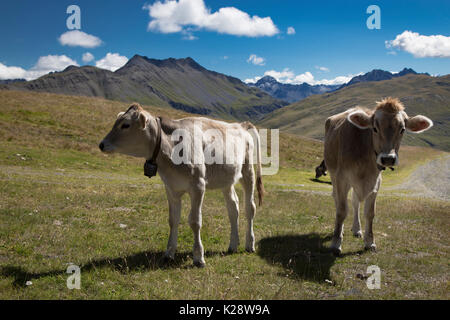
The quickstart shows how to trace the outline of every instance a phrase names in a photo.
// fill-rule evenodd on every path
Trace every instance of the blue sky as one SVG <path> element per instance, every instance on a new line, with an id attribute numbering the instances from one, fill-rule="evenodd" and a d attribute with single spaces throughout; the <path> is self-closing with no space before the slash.
<path id="1" fill-rule="evenodd" d="M 150 17 L 151 8 L 156 1 L 22 1 L 2 2 L 0 13 L 1 42 L 0 59 L 0 78 L 18 74 L 39 74 L 53 69 L 57 70 L 70 63 L 94 65 L 109 53 L 116 53 L 116 57 L 110 56 L 101 65 L 115 69 L 114 63 L 122 63 L 136 54 L 162 59 L 170 57 L 180 58 L 190 56 L 206 68 L 237 77 L 243 80 L 270 74 L 282 81 L 294 83 L 305 80 L 317 84 L 324 79 L 331 81 L 337 77 L 345 77 L 378 68 L 390 71 L 398 71 L 405 67 L 411 67 L 417 71 L 443 75 L 450 73 L 450 1 L 289 1 L 247 0 L 243 1 L 193 0 L 196 8 L 204 3 L 208 9 L 203 16 L 198 14 L 199 10 L 181 10 L 182 18 L 176 15 L 163 18 Z M 65 45 L 58 39 L 67 32 L 66 19 L 70 16 L 66 12 L 67 7 L 74 4 L 81 8 L 81 31 L 100 40 L 101 44 L 91 48 Z M 369 30 L 366 25 L 368 5 L 377 4 L 381 11 L 381 29 Z M 223 7 L 235 7 L 231 15 L 214 15 Z M 87 51 L 95 57 L 92 61 L 84 63 L 82 57 Z M 239 26 L 240 19 L 247 14 L 249 18 L 248 26 Z M 169 4 L 162 1 L 161 14 L 167 14 Z M 398 38 L 397 44 L 387 49 L 385 42 Z M 255 16 L 267 19 L 256 26 Z M 157 26 L 149 30 L 147 25 L 154 20 Z M 287 34 L 287 27 L 295 28 L 295 34 Z M 253 53 L 257 59 L 248 60 Z M 433 35 L 441 36 L 436 38 L 429 38 Z M 38 60 L 49 56 L 53 58 Z"/>

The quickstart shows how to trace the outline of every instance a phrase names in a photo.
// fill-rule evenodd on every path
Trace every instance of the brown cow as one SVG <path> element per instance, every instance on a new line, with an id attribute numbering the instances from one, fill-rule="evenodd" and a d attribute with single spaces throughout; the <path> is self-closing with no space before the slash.
<path id="1" fill-rule="evenodd" d="M 360 202 L 365 201 L 364 212 L 366 219 L 364 238 L 365 248 L 375 250 L 376 246 L 374 242 L 372 227 L 375 211 L 375 201 L 381 182 L 381 171 L 387 167 L 392 167 L 398 164 L 398 152 L 405 129 L 411 132 L 420 133 L 430 128 L 433 124 L 431 120 L 421 114 L 411 118 L 404 112 L 404 106 L 398 99 L 387 98 L 379 102 L 373 111 L 358 107 L 350 109 L 342 113 L 330 117 L 326 120 L 325 129 L 324 160 L 331 177 L 336 210 L 335 228 L 331 248 L 335 254 L 340 255 L 343 236 L 343 223 L 347 215 L 348 205 L 347 197 L 349 190 L 353 187 L 352 198 L 352 203 L 354 211 L 354 218 L 352 230 L 354 236 L 362 237 L 359 215 Z"/>

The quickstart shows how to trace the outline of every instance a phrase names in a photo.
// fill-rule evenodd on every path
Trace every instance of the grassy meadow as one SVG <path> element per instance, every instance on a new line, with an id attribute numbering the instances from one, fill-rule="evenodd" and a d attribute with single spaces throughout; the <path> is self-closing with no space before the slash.
<path id="1" fill-rule="evenodd" d="M 103 155 L 98 149 L 97 144 L 109 130 L 118 112 L 126 109 L 127 104 L 103 99 L 0 90 L 0 299 L 427 299 L 449 299 L 449 248 L 448 243 L 450 202 L 419 197 L 404 191 L 395 190 L 419 165 L 443 155 L 439 150 L 417 147 L 402 147 L 399 170 L 383 173 L 384 179 L 377 205 L 374 229 L 378 252 L 364 252 L 362 240 L 351 236 L 352 212 L 346 220 L 342 257 L 334 257 L 328 249 L 334 224 L 334 208 L 329 177 L 314 181 L 314 167 L 321 162 L 322 142 L 289 134 L 280 134 L 280 172 L 276 175 L 263 177 L 266 193 L 263 206 L 258 208 L 255 219 L 256 253 L 246 253 L 243 247 L 245 239 L 245 216 L 241 202 L 240 230 L 241 244 L 239 253 L 227 255 L 230 229 L 224 200 L 220 191 L 208 191 L 204 200 L 202 238 L 205 250 L 206 268 L 193 268 L 192 257 L 193 234 L 187 222 L 189 206 L 185 195 L 179 233 L 178 249 L 174 263 L 165 264 L 162 258 L 169 237 L 168 207 L 163 185 L 159 177 L 149 179 L 143 175 L 143 160 L 119 155 Z M 381 289 L 369 291 L 364 280 L 366 270 L 372 264 L 381 268 Z M 81 267 L 81 290 L 69 290 L 66 286 L 67 266 L 72 263 Z M 181 112 L 144 107 L 155 114 L 176 117 L 184 116 Z M 236 191 L 242 200 L 242 189 L 239 184 Z"/>

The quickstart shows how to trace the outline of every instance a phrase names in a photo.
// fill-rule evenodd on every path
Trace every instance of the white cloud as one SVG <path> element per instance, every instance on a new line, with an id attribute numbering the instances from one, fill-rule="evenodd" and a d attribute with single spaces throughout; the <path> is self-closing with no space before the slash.
<path id="1" fill-rule="evenodd" d="M 94 58 L 93 54 L 89 53 L 91 52 L 87 52 L 83 54 L 82 57 L 82 61 L 86 63 L 91 61 L 95 59 Z"/>
<path id="2" fill-rule="evenodd" d="M 36 64 L 31 70 L 42 70 L 57 71 L 65 69 L 66 67 L 70 65 L 74 65 L 78 66 L 77 62 L 68 57 L 64 55 L 50 55 L 46 56 L 41 56 Z"/>
<path id="3" fill-rule="evenodd" d="M 158 1 L 150 5 L 144 5 L 143 9 L 148 10 L 151 20 L 148 25 L 148 30 L 157 31 L 164 33 L 173 33 L 182 32 L 186 28 L 193 27 L 197 29 L 203 29 L 220 33 L 239 36 L 257 37 L 264 36 L 272 36 L 280 32 L 269 17 L 264 17 L 252 16 L 234 7 L 224 7 L 215 12 L 206 7 L 204 0 L 165 0 L 164 2 Z"/>
<path id="4" fill-rule="evenodd" d="M 288 27 L 287 29 L 287 33 L 288 35 L 292 35 L 296 34 L 295 28 L 293 27 Z"/>
<path id="5" fill-rule="evenodd" d="M 6 66 L 0 63 L 0 79 L 13 79 L 24 78 L 27 80 L 32 80 L 37 78 L 50 72 L 56 71 L 60 71 L 64 70 L 67 66 L 73 65 L 78 66 L 78 63 L 70 58 L 64 55 L 50 55 L 46 56 L 41 56 L 33 67 L 28 70 L 26 70 L 20 67 L 11 66 L 11 67 Z"/>
<path id="6" fill-rule="evenodd" d="M 120 68 L 127 63 L 128 59 L 127 57 L 123 56 L 121 56 L 117 53 L 107 53 L 107 55 L 103 58 L 97 61 L 96 62 L 96 67 L 109 70 L 111 71 L 115 71 Z"/>
<path id="7" fill-rule="evenodd" d="M 62 71 L 67 67 L 71 65 L 79 66 L 77 62 L 68 57 L 64 55 L 50 55 L 46 56 L 43 56 L 39 58 L 37 63 L 29 70 L 27 71 L 26 80 L 34 79 L 53 71 Z"/>
<path id="8" fill-rule="evenodd" d="M 319 70 L 324 72 L 328 72 L 330 71 L 329 68 L 321 66 L 315 66 L 315 68 Z"/>
<path id="9" fill-rule="evenodd" d="M 338 76 L 332 79 L 326 79 L 316 80 L 312 73 L 308 71 L 301 74 L 296 74 L 288 68 L 286 68 L 281 71 L 269 70 L 264 73 L 264 76 L 271 76 L 281 83 L 290 84 L 301 84 L 306 82 L 311 85 L 317 85 L 321 84 L 326 85 L 340 85 L 348 82 L 355 76 L 363 73 L 355 74 L 350 74 L 346 76 Z M 257 77 L 245 79 L 244 82 L 248 83 L 252 82 L 253 83 L 262 78 L 258 76 Z"/>
<path id="10" fill-rule="evenodd" d="M 265 58 L 260 57 L 255 54 L 251 54 L 247 60 L 248 63 L 252 63 L 252 64 L 261 66 L 265 65 Z"/>
<path id="11" fill-rule="evenodd" d="M 13 66 L 9 67 L 1 63 L 0 64 L 0 80 L 11 79 L 16 79 L 25 78 L 26 72 L 27 71 L 22 68 Z"/>
<path id="12" fill-rule="evenodd" d="M 338 76 L 332 79 L 324 79 L 315 81 L 315 84 L 330 85 L 341 85 L 347 83 L 354 77 L 362 74 L 363 73 L 360 73 L 356 74 L 352 74 L 345 76 Z"/>
<path id="13" fill-rule="evenodd" d="M 73 31 L 68 31 L 62 34 L 58 39 L 61 45 L 76 46 L 80 46 L 86 48 L 94 48 L 99 46 L 102 44 L 102 40 L 97 37 L 78 30 L 71 30 Z"/>
<path id="14" fill-rule="evenodd" d="M 289 83 L 290 79 L 293 79 L 295 76 L 295 74 L 287 68 L 286 67 L 283 71 L 279 72 L 280 71 L 270 70 L 265 72 L 264 75 L 265 76 L 270 76 L 274 78 L 278 81 L 284 83 Z"/>
<path id="15" fill-rule="evenodd" d="M 191 30 L 182 30 L 181 33 L 184 34 L 183 38 L 181 39 L 185 40 L 189 40 L 190 41 L 198 39 L 197 37 L 192 34 Z"/>
<path id="16" fill-rule="evenodd" d="M 450 58 L 450 37 L 445 36 L 441 35 L 437 35 L 425 36 L 415 32 L 409 31 L 404 31 L 404 32 L 396 36 L 395 40 L 385 41 L 386 48 L 394 48 L 408 52 L 419 58 L 430 57 Z"/>
<path id="17" fill-rule="evenodd" d="M 255 83 L 260 79 L 263 77 L 257 76 L 253 78 L 248 78 L 243 81 L 243 82 L 248 83 Z"/>

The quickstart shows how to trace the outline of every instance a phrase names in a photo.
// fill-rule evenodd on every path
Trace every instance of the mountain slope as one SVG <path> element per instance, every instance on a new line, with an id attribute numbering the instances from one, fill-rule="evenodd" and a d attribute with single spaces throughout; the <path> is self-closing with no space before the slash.
<path id="1" fill-rule="evenodd" d="M 256 87 L 269 94 L 273 97 L 291 103 L 301 100 L 311 95 L 315 94 L 319 94 L 332 91 L 337 89 L 340 85 L 310 85 L 306 83 L 298 84 L 284 84 L 279 82 L 274 78 L 270 76 L 265 76 L 254 83 L 248 83 L 248 85 L 252 87 Z"/>
<path id="2" fill-rule="evenodd" d="M 23 82 L 0 85 L 3 89 L 26 90 L 86 96 L 92 96 L 127 102 L 137 101 L 141 103 L 173 108 L 189 112 L 228 119 L 254 119 L 261 118 L 264 114 L 286 105 L 286 103 L 275 99 L 256 88 L 250 88 L 238 79 L 205 69 L 191 58 L 158 60 L 136 55 L 126 63 L 127 64 L 114 72 L 90 66 L 77 67 L 71 66 L 60 72 L 51 73 L 32 81 Z"/>
<path id="3" fill-rule="evenodd" d="M 434 127 L 426 132 L 418 135 L 410 134 L 405 135 L 404 143 L 414 145 L 431 146 L 448 151 L 450 150 L 450 75 L 439 77 L 432 77 L 424 75 L 415 75 L 411 74 L 389 80 L 374 82 L 365 82 L 357 83 L 334 92 L 311 96 L 301 101 L 277 110 L 263 118 L 258 124 L 264 127 L 273 128 L 279 128 L 284 131 L 314 138 L 323 138 L 324 132 L 324 125 L 326 118 L 334 114 L 344 111 L 349 108 L 359 105 L 371 108 L 375 106 L 375 102 L 380 100 L 384 97 L 391 96 L 400 98 L 405 105 L 407 113 L 411 116 L 418 114 L 426 115 L 434 121 Z"/>

